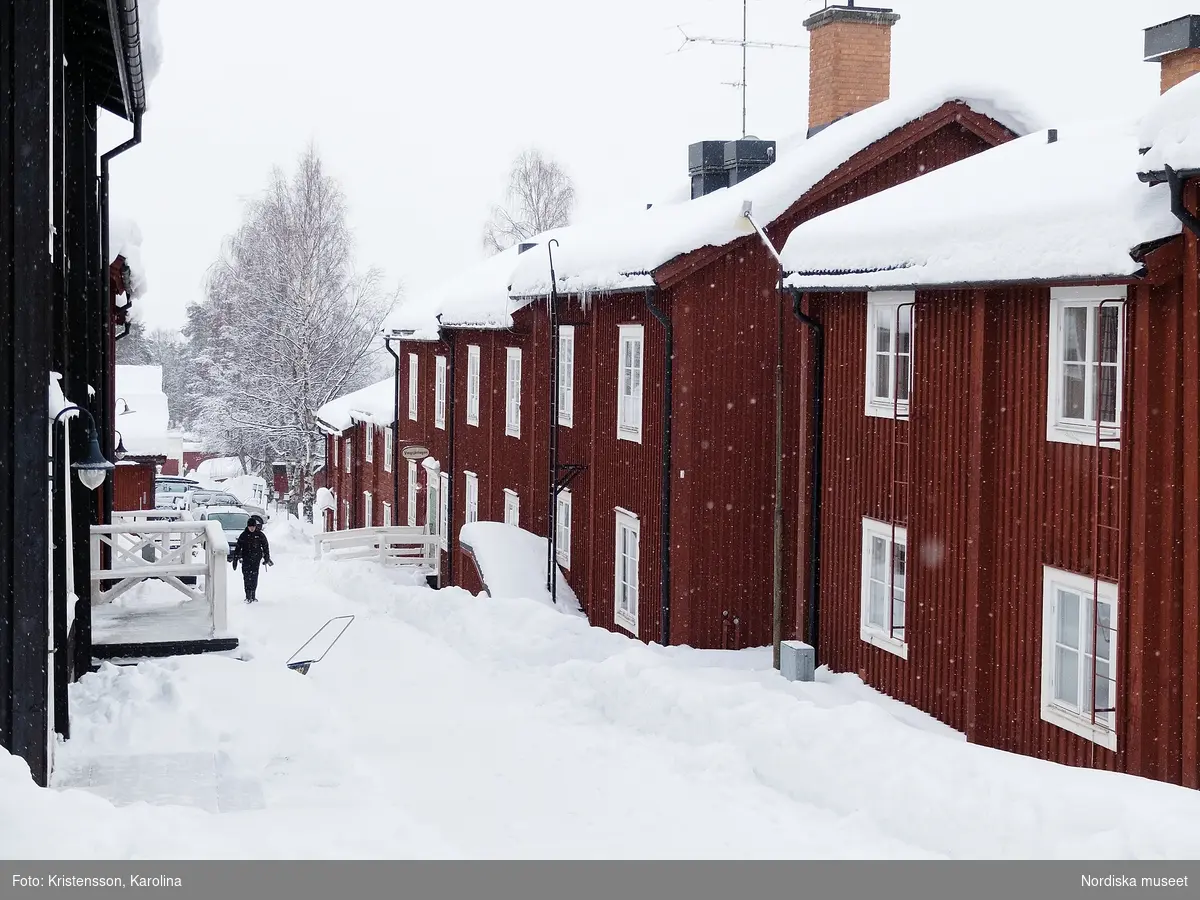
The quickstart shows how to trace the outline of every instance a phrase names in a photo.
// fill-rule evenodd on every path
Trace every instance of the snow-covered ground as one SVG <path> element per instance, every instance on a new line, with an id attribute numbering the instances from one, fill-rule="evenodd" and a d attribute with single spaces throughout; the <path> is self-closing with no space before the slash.
<path id="1" fill-rule="evenodd" d="M 647 647 L 535 600 L 474 597 L 456 588 L 436 592 L 371 562 L 317 562 L 294 521 L 269 527 L 276 566 L 263 571 L 258 605 L 231 604 L 230 620 L 250 658 L 182 658 L 102 670 L 73 685 L 73 739 L 59 747 L 54 789 L 36 789 L 23 763 L 0 752 L 0 858 L 339 858 L 343 857 L 596 858 L 932 857 L 1195 858 L 1200 854 L 1200 793 L 1124 776 L 1066 768 L 969 745 L 955 732 L 866 688 L 855 677 L 821 674 L 816 684 L 791 684 L 772 671 L 769 650 L 726 653 Z M 329 616 L 357 617 L 327 658 L 303 676 L 283 663 Z"/>

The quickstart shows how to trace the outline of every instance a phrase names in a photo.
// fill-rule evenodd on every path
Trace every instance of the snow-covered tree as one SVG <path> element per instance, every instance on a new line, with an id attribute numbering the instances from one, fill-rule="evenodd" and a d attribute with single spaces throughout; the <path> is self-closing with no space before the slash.
<path id="1" fill-rule="evenodd" d="M 385 292 L 378 270 L 355 274 L 352 234 L 346 219 L 345 198 L 337 182 L 325 172 L 315 147 L 308 147 L 290 178 L 277 168 L 265 193 L 248 204 L 240 228 L 226 239 L 220 258 L 209 270 L 205 302 L 189 306 L 186 331 L 191 351 L 191 391 L 197 403 L 188 424 L 212 449 L 248 461 L 268 480 L 272 463 L 286 464 L 294 499 L 311 506 L 314 471 L 323 458 L 324 440 L 314 424 L 314 412 L 329 400 L 365 385 L 378 371 L 379 329 L 398 299 L 398 292 Z"/>
<path id="2" fill-rule="evenodd" d="M 489 221 L 485 226 L 483 240 L 485 248 L 489 253 L 496 253 L 548 230 L 569 224 L 575 202 L 575 190 L 571 179 L 560 165 L 536 149 L 528 149 L 519 154 L 513 161 L 510 171 L 506 204 L 493 207 Z"/>

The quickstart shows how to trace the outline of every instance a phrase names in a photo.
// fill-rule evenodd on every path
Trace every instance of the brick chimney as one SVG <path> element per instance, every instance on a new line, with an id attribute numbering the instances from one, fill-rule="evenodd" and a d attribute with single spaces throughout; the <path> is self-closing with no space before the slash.
<path id="1" fill-rule="evenodd" d="M 1187 78 L 1200 72 L 1200 15 L 1185 16 L 1145 29 L 1145 43 L 1144 60 L 1150 62 L 1158 62 L 1160 66 L 1160 91 L 1164 93 Z"/>
<path id="2" fill-rule="evenodd" d="M 891 49 L 891 28 L 900 17 L 890 10 L 855 6 L 853 0 L 846 0 L 847 5 L 826 7 L 805 20 L 804 25 L 810 33 L 809 136 L 840 118 L 855 113 L 888 99 L 890 91 Z"/>

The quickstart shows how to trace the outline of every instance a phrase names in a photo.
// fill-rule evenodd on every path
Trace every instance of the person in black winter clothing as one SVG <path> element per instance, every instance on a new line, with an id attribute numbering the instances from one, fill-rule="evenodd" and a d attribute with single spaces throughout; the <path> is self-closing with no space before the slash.
<path id="1" fill-rule="evenodd" d="M 255 602 L 260 563 L 264 563 L 268 566 L 273 566 L 268 540 L 262 530 L 263 521 L 258 515 L 251 515 L 244 530 L 238 538 L 230 558 L 235 571 L 241 561 L 247 603 Z"/>

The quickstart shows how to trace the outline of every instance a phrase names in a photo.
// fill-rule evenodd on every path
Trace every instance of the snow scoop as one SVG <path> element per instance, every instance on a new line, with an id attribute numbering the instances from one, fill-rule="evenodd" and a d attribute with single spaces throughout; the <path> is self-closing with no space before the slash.
<path id="1" fill-rule="evenodd" d="M 320 662 L 345 632 L 354 619 L 353 615 L 332 617 L 296 651 L 291 655 L 286 664 L 288 668 L 301 674 L 307 674 L 313 664 Z M 319 657 L 314 658 L 310 656 L 299 659 L 296 658 L 324 631 L 333 623 L 345 619 L 345 623 L 333 639 L 326 647 Z"/>

